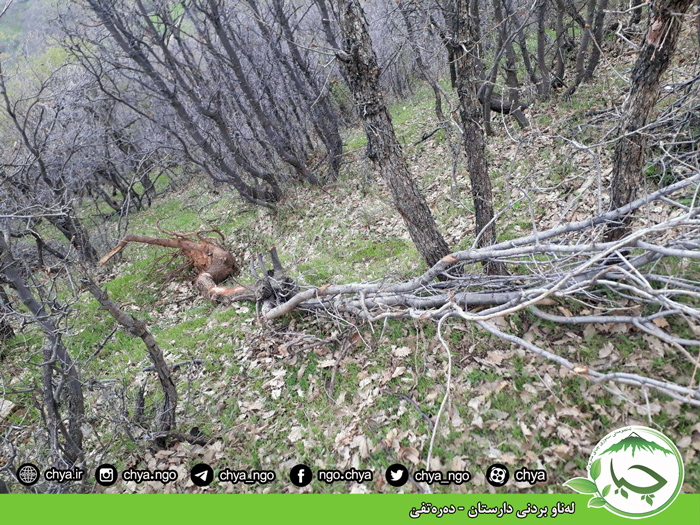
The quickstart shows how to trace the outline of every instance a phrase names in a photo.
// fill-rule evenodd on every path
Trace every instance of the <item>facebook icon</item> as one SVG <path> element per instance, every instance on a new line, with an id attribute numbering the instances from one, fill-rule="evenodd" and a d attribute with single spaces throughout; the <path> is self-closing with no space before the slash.
<path id="1" fill-rule="evenodd" d="M 291 469 L 290 474 L 290 480 L 295 486 L 300 487 L 304 487 L 308 485 L 312 480 L 312 472 L 310 468 L 306 465 L 302 464 L 298 464 Z"/>

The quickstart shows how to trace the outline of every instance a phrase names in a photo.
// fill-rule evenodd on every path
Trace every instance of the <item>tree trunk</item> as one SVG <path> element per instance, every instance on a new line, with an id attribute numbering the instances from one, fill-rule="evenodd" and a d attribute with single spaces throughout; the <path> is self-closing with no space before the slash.
<path id="1" fill-rule="evenodd" d="M 337 55 L 346 72 L 346 78 L 363 122 L 368 141 L 367 152 L 369 157 L 376 165 L 390 188 L 395 206 L 407 226 L 411 238 L 428 265 L 432 266 L 449 253 L 449 248 L 440 233 L 428 206 L 417 185 L 410 175 L 401 147 L 396 137 L 389 112 L 384 100 L 379 82 L 380 71 L 370 37 L 364 12 L 358 0 L 349 0 L 343 4 L 340 23 L 343 39 L 343 51 Z"/>
<path id="2" fill-rule="evenodd" d="M 556 66 L 553 74 L 552 85 L 553 88 L 559 88 L 564 85 L 563 80 L 565 72 L 565 64 L 564 47 L 566 43 L 566 31 L 563 20 L 564 10 L 561 0 L 558 0 L 557 4 L 556 23 L 556 30 L 555 53 Z"/>
<path id="3" fill-rule="evenodd" d="M 430 86 L 434 94 L 435 102 L 435 111 L 439 124 L 444 125 L 444 129 L 448 132 L 450 127 L 446 124 L 446 119 L 442 107 L 442 95 L 437 80 L 433 77 L 423 59 L 421 51 L 415 36 L 415 32 L 408 8 L 403 2 L 399 2 L 398 7 L 405 24 L 407 32 L 407 40 L 414 54 L 415 60 L 419 73 Z"/>
<path id="4" fill-rule="evenodd" d="M 530 58 L 530 53 L 527 46 L 525 31 L 523 30 L 525 22 L 516 17 L 516 12 L 509 12 L 508 15 L 512 16 L 518 29 L 517 30 L 517 41 L 520 49 L 524 67 L 532 84 L 538 85 L 540 81 L 536 74 Z"/>
<path id="5" fill-rule="evenodd" d="M 210 11 L 205 13 L 212 25 L 228 58 L 228 65 L 238 81 L 238 85 L 253 113 L 261 125 L 266 135 L 282 160 L 293 168 L 301 178 L 315 185 L 320 185 L 319 179 L 308 169 L 303 160 L 298 157 L 293 150 L 292 145 L 278 131 L 259 102 L 259 98 L 249 81 L 237 52 L 232 41 L 226 31 L 225 21 L 217 0 L 209 0 L 208 4 Z"/>
<path id="6" fill-rule="evenodd" d="M 645 37 L 641 50 L 631 75 L 631 89 L 623 107 L 623 119 L 619 127 L 621 136 L 617 144 L 613 160 L 611 208 L 615 209 L 634 201 L 644 184 L 644 162 L 646 143 L 646 135 L 637 131 L 645 126 L 660 94 L 660 79 L 668 67 L 676 47 L 682 24 L 682 15 L 687 11 L 693 0 L 663 0 L 654 2 L 652 8 L 655 15 Z M 625 232 L 628 219 L 612 224 L 608 231 L 608 240 L 618 240 Z"/>
<path id="7" fill-rule="evenodd" d="M 92 280 L 85 278 L 82 282 L 86 289 L 91 293 L 104 309 L 108 311 L 121 326 L 131 335 L 141 338 L 147 348 L 148 354 L 156 372 L 164 394 L 163 409 L 158 416 L 158 431 L 167 432 L 173 430 L 176 424 L 177 392 L 170 370 L 166 362 L 162 351 L 159 347 L 143 321 L 137 319 L 125 312 L 102 290 Z M 164 446 L 164 437 L 158 440 L 160 445 Z"/>
<path id="8" fill-rule="evenodd" d="M 536 8 L 537 12 L 537 57 L 538 67 L 540 71 L 540 77 L 541 81 L 539 85 L 539 95 L 545 100 L 549 98 L 551 84 L 549 68 L 546 63 L 546 31 L 545 21 L 547 2 L 546 0 L 537 0 L 537 4 Z"/>
<path id="9" fill-rule="evenodd" d="M 307 62 L 302 56 L 297 45 L 293 31 L 281 0 L 275 0 L 274 4 L 276 15 L 287 41 L 288 49 L 293 61 L 313 91 L 308 110 L 321 131 L 320 136 L 326 146 L 330 159 L 330 166 L 332 178 L 337 178 L 342 160 L 343 143 L 338 126 L 338 117 L 333 108 L 327 92 L 319 86 Z M 302 86 L 298 90 L 303 96 L 307 92 Z M 290 75 L 293 79 L 296 75 L 292 73 L 290 67 Z M 255 0 L 247 0 L 252 4 Z M 279 49 L 273 45 L 273 49 Z M 263 28 L 265 24 L 260 24 Z"/>
<path id="10" fill-rule="evenodd" d="M 591 29 L 595 15 L 597 0 L 589 0 L 587 10 L 586 22 L 582 28 L 581 42 L 578 49 L 576 59 L 576 73 L 574 81 L 568 88 L 565 94 L 565 98 L 571 97 L 585 77 L 585 60 L 588 48 L 591 38 Z"/>
<path id="11" fill-rule="evenodd" d="M 593 46 L 585 73 L 584 77 L 586 80 L 591 79 L 596 68 L 600 60 L 601 52 L 605 30 L 605 14 L 608 4 L 608 0 L 600 0 L 593 30 Z"/>
<path id="12" fill-rule="evenodd" d="M 33 319 L 44 333 L 45 341 L 42 350 L 44 386 L 43 384 L 44 403 L 51 447 L 55 453 L 60 453 L 71 467 L 82 457 L 83 437 L 81 427 L 84 416 L 84 401 L 81 384 L 76 366 L 61 340 L 61 332 L 42 304 L 35 298 L 17 269 L 9 245 L 4 236 L 0 233 L 0 266 L 6 280 L 16 292 L 18 297 L 30 313 Z M 66 428 L 59 410 L 60 392 L 54 390 L 55 383 L 64 385 L 68 393 L 68 428 Z M 64 444 L 60 444 L 59 435 L 63 436 Z M 56 373 L 62 377 L 55 379 Z"/>
<path id="13" fill-rule="evenodd" d="M 72 207 L 68 207 L 67 213 L 59 216 L 48 216 L 47 220 L 62 233 L 71 244 L 78 252 L 83 260 L 93 263 L 97 260 L 97 252 L 91 243 L 87 232 L 80 222 L 73 214 Z"/>
<path id="14" fill-rule="evenodd" d="M 10 324 L 8 319 L 11 312 L 11 308 L 9 298 L 1 285 L 0 287 L 0 343 L 4 344 L 7 341 L 15 336 L 14 330 Z"/>
<path id="15" fill-rule="evenodd" d="M 479 89 L 478 95 L 480 102 L 483 106 L 484 124 L 484 130 L 487 135 L 493 135 L 493 130 L 491 124 L 491 111 L 512 115 L 516 120 L 522 129 L 530 125 L 521 109 L 521 105 L 519 101 L 519 83 L 516 68 L 516 59 L 513 44 L 514 35 L 510 34 L 508 24 L 511 13 L 506 12 L 508 16 L 504 18 L 501 0 L 493 0 L 494 17 L 499 33 L 497 47 L 498 51 L 488 77 Z M 506 62 L 504 68 L 508 89 L 507 94 L 497 94 L 494 100 L 493 95 L 501 57 L 505 55 Z M 477 68 L 481 68 L 481 64 L 477 62 Z"/>
<path id="16" fill-rule="evenodd" d="M 492 187 L 486 162 L 484 132 L 479 123 L 482 111 L 477 92 L 478 70 L 474 55 L 475 45 L 473 25 L 469 16 L 469 7 L 468 0 L 457 0 L 453 15 L 453 39 L 451 44 L 455 58 L 457 77 L 457 89 L 460 105 L 460 115 L 464 132 L 464 141 L 475 209 L 477 242 L 478 247 L 488 246 L 496 242 L 496 232 L 493 207 Z M 485 270 L 490 273 L 504 273 L 505 269 L 502 264 L 488 263 Z"/>
<path id="17" fill-rule="evenodd" d="M 633 0 L 632 3 L 633 10 L 629 22 L 629 26 L 636 25 L 641 22 L 643 4 L 641 0 Z"/>

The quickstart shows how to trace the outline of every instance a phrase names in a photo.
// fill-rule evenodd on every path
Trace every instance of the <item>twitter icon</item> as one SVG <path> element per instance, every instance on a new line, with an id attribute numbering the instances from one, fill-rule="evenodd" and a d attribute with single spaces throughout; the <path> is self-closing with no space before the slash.
<path id="1" fill-rule="evenodd" d="M 400 487 L 406 484 L 408 480 L 409 476 L 408 469 L 404 466 L 400 464 L 392 464 L 386 471 L 385 477 L 388 483 L 392 486 L 396 487 Z"/>

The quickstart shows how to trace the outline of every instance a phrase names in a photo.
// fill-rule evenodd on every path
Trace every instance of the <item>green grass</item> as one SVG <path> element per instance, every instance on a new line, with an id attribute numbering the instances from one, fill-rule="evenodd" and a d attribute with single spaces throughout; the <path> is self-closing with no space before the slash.
<path id="1" fill-rule="evenodd" d="M 350 348 L 339 362 L 330 366 L 355 330 L 345 319 L 296 313 L 267 326 L 257 323 L 254 304 L 217 307 L 187 292 L 190 282 L 181 276 L 169 287 L 165 276 L 179 265 L 159 259 L 169 251 L 147 246 L 129 246 L 103 279 L 110 296 L 133 315 L 146 321 L 170 363 L 197 358 L 207 360 L 202 367 L 185 366 L 175 373 L 180 399 L 178 419 L 182 433 L 197 425 L 223 447 L 217 462 L 236 469 L 276 469 L 279 479 L 269 487 L 272 492 L 291 490 L 283 479 L 284 469 L 300 461 L 319 467 L 348 468 L 353 461 L 380 474 L 409 449 L 416 449 L 422 463 L 409 465 L 413 470 L 424 466 L 432 426 L 425 419 L 436 416 L 445 391 L 447 360 L 432 321 L 389 320 L 385 323 L 356 324 L 363 341 Z M 446 413 L 442 415 L 433 453 L 446 471 L 453 462 L 464 461 L 473 472 L 505 456 L 517 466 L 545 462 L 552 485 L 532 487 L 541 492 L 585 471 L 588 448 L 602 436 L 600 429 L 639 417 L 634 407 L 627 407 L 612 393 L 515 349 L 475 327 L 450 320 L 444 333 L 453 358 L 452 385 Z M 366 140 L 360 127 L 344 131 L 349 160 L 339 180 L 323 190 L 291 187 L 277 214 L 243 205 L 232 192 L 211 193 L 202 181 L 194 181 L 158 198 L 151 208 L 131 215 L 128 232 L 156 235 L 154 215 L 164 230 L 186 232 L 217 227 L 227 236 L 226 245 L 243 261 L 276 245 L 289 274 L 310 285 L 413 276 L 425 268 L 380 182 L 372 181 L 363 196 L 358 186 Z M 81 362 L 91 420 L 89 427 L 103 445 L 99 452 L 121 468 L 149 454 L 150 441 L 141 433 L 134 440 L 112 418 L 130 418 L 141 383 L 147 380 L 145 427 L 149 430 L 161 398 L 156 380 L 140 370 L 150 364 L 142 340 L 118 330 L 91 359 L 116 323 L 84 292 L 76 306 L 80 312 L 65 339 L 70 352 Z M 440 228 L 461 248 L 473 242 L 472 202 L 464 163 L 459 165 L 460 190 L 455 196 L 437 191 L 449 185 L 450 150 L 438 134 L 416 148 L 410 145 L 435 127 L 432 92 L 423 85 L 411 99 L 392 104 L 390 110 L 404 152 L 432 206 Z M 638 333 L 583 335 L 582 330 L 558 327 L 524 311 L 510 317 L 517 336 L 535 325 L 548 343 L 572 333 L 581 339 L 551 349 L 583 365 L 597 361 L 601 347 L 611 341 L 622 359 L 633 358 L 646 344 Z M 524 152 L 513 165 L 521 174 L 518 183 L 533 178 L 533 184 L 551 186 L 581 170 L 575 161 L 567 158 L 563 143 L 554 141 Z M 506 136 L 489 138 L 496 210 L 506 207 L 506 175 L 511 167 Z M 524 201 L 512 205 L 499 222 L 499 240 L 513 239 L 530 230 L 530 206 Z M 2 350 L 3 359 L 15 363 L 40 347 L 41 339 L 30 330 Z M 664 408 L 654 422 L 676 436 L 693 428 L 690 419 L 681 422 Z M 534 108 L 533 121 L 562 131 L 559 116 Z M 598 90 L 582 88 L 583 99 L 569 105 L 570 112 L 594 105 Z M 29 393 L 17 398 L 26 408 L 25 417 L 36 424 L 40 417 Z M 188 446 L 178 449 L 189 466 L 201 461 L 204 451 Z M 353 486 L 313 482 L 314 492 L 348 492 Z M 38 386 L 41 371 L 30 367 L 19 381 Z M 690 486 L 700 487 L 700 469 L 693 467 L 687 471 Z M 301 333 L 326 342 L 289 345 Z M 499 366 L 488 360 L 490 352 L 503 352 L 506 357 Z M 550 207 L 536 203 L 533 212 L 539 221 Z M 565 407 L 577 407 L 582 417 L 559 415 Z M 676 360 L 654 358 L 650 362 L 655 368 Z M 301 438 L 293 442 L 289 437 L 296 426 L 302 428 Z M 470 484 L 458 490 L 482 491 L 487 487 Z M 410 354 L 400 358 L 394 351 L 409 346 Z M 104 228 L 112 236 L 116 230 L 115 220 Z M 456 487 L 433 487 L 437 492 L 457 491 Z M 255 278 L 244 273 L 239 280 L 251 284 Z M 263 490 L 259 487 L 235 487 L 236 491 Z M 162 179 L 158 184 L 161 191 L 173 181 Z M 662 270 L 677 271 L 670 259 Z M 689 329 L 680 324 L 672 328 L 682 334 Z M 368 442 L 362 455 L 357 439 Z M 683 271 L 700 272 L 697 263 Z M 669 400 L 651 393 L 662 405 Z M 213 491 L 231 489 L 216 483 Z M 383 492 L 398 491 L 383 485 Z M 576 315 L 577 305 L 567 305 Z"/>

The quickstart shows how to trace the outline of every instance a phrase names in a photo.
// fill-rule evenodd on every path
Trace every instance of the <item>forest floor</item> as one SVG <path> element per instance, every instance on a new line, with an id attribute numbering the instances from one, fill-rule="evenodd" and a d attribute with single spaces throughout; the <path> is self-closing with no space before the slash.
<path id="1" fill-rule="evenodd" d="M 64 340 L 75 359 L 83 365 L 88 422 L 86 428 L 87 465 L 109 462 L 121 468 L 175 468 L 180 480 L 164 487 L 158 482 L 137 485 L 120 481 L 105 492 L 415 492 L 423 490 L 413 483 L 396 490 L 383 481 L 386 468 L 397 461 L 416 471 L 425 465 L 433 423 L 445 391 L 447 359 L 431 321 L 392 321 L 371 325 L 299 312 L 264 326 L 256 319 L 255 304 L 216 306 L 200 297 L 185 278 L 165 278 L 178 264 L 161 260 L 167 250 L 133 245 L 99 277 L 111 296 L 132 314 L 146 321 L 170 363 L 204 360 L 198 364 L 184 364 L 174 373 L 180 397 L 177 418 L 181 433 L 196 427 L 212 440 L 206 446 L 179 442 L 159 451 L 144 439 L 160 395 L 153 373 L 141 371 L 150 364 L 142 341 L 122 332 L 89 294 L 83 293 L 77 306 L 82 312 Z M 630 387 L 596 385 L 495 338 L 476 326 L 449 320 L 443 333 L 453 354 L 452 382 L 445 411 L 439 424 L 431 470 L 470 470 L 474 479 L 462 485 L 432 486 L 435 492 L 494 492 L 483 472 L 493 463 L 547 470 L 547 484 L 509 483 L 502 491 L 562 492 L 565 480 L 584 475 L 589 455 L 598 440 L 614 428 L 635 423 L 659 428 L 678 444 L 686 465 L 685 492 L 700 491 L 700 424 L 697 411 L 659 395 Z M 245 265 L 252 255 L 276 246 L 288 273 L 302 283 L 317 285 L 410 277 L 425 269 L 385 188 L 364 157 L 364 133 L 358 128 L 346 131 L 347 154 L 341 178 L 323 189 L 294 186 L 276 214 L 243 205 L 233 192 L 213 189 L 205 179 L 187 181 L 155 201 L 150 210 L 130 215 L 129 233 L 153 234 L 157 216 L 163 229 L 185 232 L 216 227 L 226 235 L 226 245 Z M 501 240 L 526 235 L 534 222 L 541 231 L 563 220 L 581 220 L 607 205 L 604 191 L 599 201 L 597 179 L 609 180 L 611 146 L 598 146 L 599 166 L 589 152 L 573 143 L 594 143 L 616 124 L 604 111 L 619 106 L 624 98 L 624 82 L 615 72 L 631 67 L 635 55 L 626 52 L 612 66 L 602 63 L 595 84 L 584 84 L 570 101 L 535 102 L 526 112 L 532 127 L 520 131 L 509 118 L 494 114 L 495 135 L 487 140 Z M 417 84 L 414 93 L 390 107 L 413 176 L 418 180 L 447 241 L 454 250 L 470 247 L 474 237 L 472 198 L 462 158 L 453 188 L 451 151 L 442 131 L 416 145 L 424 134 L 437 128 L 431 91 Z M 686 381 L 692 371 L 673 349 L 629 327 L 561 327 L 523 311 L 497 322 L 504 329 L 579 363 Z M 275 470 L 278 479 L 270 485 L 238 485 L 217 482 L 202 490 L 189 481 L 189 467 L 202 461 L 217 469 Z M 287 483 L 288 470 L 298 462 L 325 469 L 373 469 L 372 483 L 314 483 L 300 490 Z M 21 357 L 36 343 L 28 333 L 3 351 L 2 379 L 14 389 L 35 383 L 41 371 L 27 370 Z M 12 417 L 15 424 L 27 427 L 18 445 L 29 453 L 43 437 L 31 424 L 38 416 L 30 392 Z M 141 427 L 130 421 L 140 386 L 147 381 L 146 408 Z M 653 208 L 646 220 L 655 220 L 664 210 Z M 553 305 L 569 316 L 569 305 Z"/>

